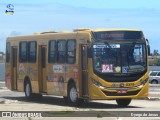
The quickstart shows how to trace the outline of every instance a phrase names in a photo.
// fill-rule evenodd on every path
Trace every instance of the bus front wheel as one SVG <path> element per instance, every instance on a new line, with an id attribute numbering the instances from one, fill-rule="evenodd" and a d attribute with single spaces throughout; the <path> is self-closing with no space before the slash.
<path id="1" fill-rule="evenodd" d="M 67 95 L 69 103 L 72 105 L 77 105 L 78 103 L 78 95 L 76 87 L 74 84 L 70 84 L 68 90 L 68 97 Z"/>
<path id="2" fill-rule="evenodd" d="M 131 102 L 131 99 L 116 99 L 116 101 L 118 105 L 119 106 L 124 107 L 128 106 Z"/>

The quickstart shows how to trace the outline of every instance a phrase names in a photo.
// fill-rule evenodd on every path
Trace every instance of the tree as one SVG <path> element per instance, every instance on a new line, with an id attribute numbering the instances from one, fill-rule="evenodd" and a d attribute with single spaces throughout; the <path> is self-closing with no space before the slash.
<path id="1" fill-rule="evenodd" d="M 154 50 L 153 52 L 153 56 L 158 56 L 159 54 L 158 50 Z"/>
<path id="2" fill-rule="evenodd" d="M 160 66 L 160 58 L 156 58 L 155 63 L 156 66 Z"/>

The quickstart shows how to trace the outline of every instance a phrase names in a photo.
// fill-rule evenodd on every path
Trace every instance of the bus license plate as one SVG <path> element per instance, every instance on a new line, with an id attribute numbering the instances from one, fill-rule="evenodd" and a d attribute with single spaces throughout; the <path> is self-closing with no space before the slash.
<path id="1" fill-rule="evenodd" d="M 118 95 L 119 94 L 124 94 L 128 92 L 125 90 L 117 90 Z"/>

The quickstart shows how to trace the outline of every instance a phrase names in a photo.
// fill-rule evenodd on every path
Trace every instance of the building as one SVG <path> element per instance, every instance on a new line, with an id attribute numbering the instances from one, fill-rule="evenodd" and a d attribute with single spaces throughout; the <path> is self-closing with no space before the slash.
<path id="1" fill-rule="evenodd" d="M 158 58 L 160 59 L 160 56 L 148 56 L 148 60 L 149 62 L 153 62 L 154 61 Z"/>
<path id="2" fill-rule="evenodd" d="M 5 62 L 5 54 L 2 52 L 0 52 L 0 63 Z"/>

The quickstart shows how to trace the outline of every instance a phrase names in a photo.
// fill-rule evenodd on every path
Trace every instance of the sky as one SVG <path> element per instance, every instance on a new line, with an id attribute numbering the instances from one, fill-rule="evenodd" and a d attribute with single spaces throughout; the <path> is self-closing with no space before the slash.
<path id="1" fill-rule="evenodd" d="M 152 53 L 154 49 L 160 51 L 160 9 L 160 0 L 23 0 L 25 1 L 19 0 L 0 0 L 0 29 L 1 27 L 0 34 L 0 51 L 5 51 L 5 46 L 6 38 L 9 36 L 24 35 L 33 34 L 36 32 L 48 31 L 53 30 L 59 31 L 64 30 L 69 30 L 71 31 L 76 28 L 132 28 L 141 29 L 144 33 L 145 37 L 149 40 L 151 48 Z M 14 14 L 12 15 L 5 14 L 5 10 L 8 10 L 6 6 L 9 4 L 14 5 Z"/>

